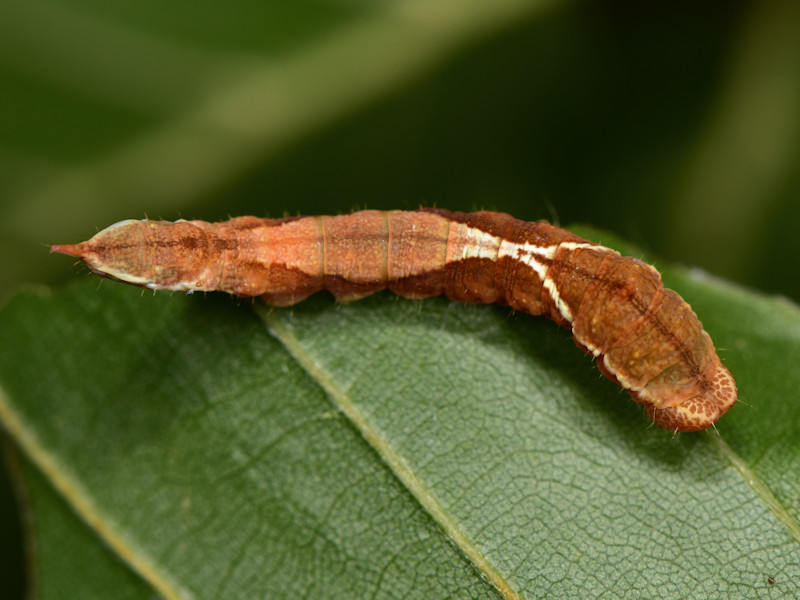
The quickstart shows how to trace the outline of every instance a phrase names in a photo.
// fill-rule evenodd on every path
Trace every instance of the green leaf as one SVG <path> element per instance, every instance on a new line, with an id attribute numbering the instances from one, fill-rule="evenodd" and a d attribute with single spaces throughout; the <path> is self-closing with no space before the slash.
<path id="1" fill-rule="evenodd" d="M 547 321 L 494 306 L 463 306 L 440 299 L 413 302 L 381 294 L 344 307 L 321 295 L 292 308 L 274 310 L 221 296 L 152 295 L 116 284 L 91 281 L 57 293 L 27 292 L 16 296 L 0 314 L 2 338 L 15 340 L 0 350 L 0 414 L 11 435 L 94 533 L 159 593 L 174 598 L 267 597 L 525 597 L 712 597 L 719 594 L 761 598 L 773 588 L 787 597 L 800 594 L 799 452 L 794 440 L 800 416 L 799 389 L 800 313 L 788 302 L 762 297 L 695 273 L 666 268 L 664 278 L 694 306 L 736 378 L 742 402 L 718 422 L 717 431 L 677 435 L 649 426 L 640 408 L 595 369 L 564 332 Z"/>
<path id="2" fill-rule="evenodd" d="M 65 500 L 30 462 L 14 454 L 10 461 L 14 466 L 14 474 L 24 486 L 29 540 L 32 544 L 31 573 L 34 583 L 30 596 L 43 599 L 71 597 L 83 600 L 103 600 L 111 596 L 119 600 L 153 600 L 153 589 L 102 543 L 98 543 L 96 533 L 77 517 Z"/>

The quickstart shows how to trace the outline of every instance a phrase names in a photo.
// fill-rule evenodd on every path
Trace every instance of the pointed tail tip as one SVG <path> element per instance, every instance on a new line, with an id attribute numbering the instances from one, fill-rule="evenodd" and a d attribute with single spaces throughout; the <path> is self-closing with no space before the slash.
<path id="1" fill-rule="evenodd" d="M 81 244 L 57 244 L 49 246 L 51 252 L 63 254 L 79 258 L 83 255 Z"/>

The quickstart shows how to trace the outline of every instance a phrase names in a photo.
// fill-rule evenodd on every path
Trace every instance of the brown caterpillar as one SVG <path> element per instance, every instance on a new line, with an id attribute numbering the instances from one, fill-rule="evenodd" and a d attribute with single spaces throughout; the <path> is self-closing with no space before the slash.
<path id="1" fill-rule="evenodd" d="M 735 381 L 717 355 L 711 339 L 688 304 L 676 293 L 663 287 L 659 273 L 651 266 L 543 222 L 524 222 L 497 212 L 456 213 L 432 208 L 415 211 L 361 211 L 349 215 L 268 219 L 246 216 L 219 223 L 180 220 L 176 222 L 126 220 L 111 226 L 81 244 L 52 246 L 53 251 L 78 257 L 95 273 L 119 281 L 149 288 L 182 291 L 221 291 L 241 296 L 258 296 L 271 305 L 291 305 L 316 292 L 327 289 L 340 301 L 352 301 L 386 288 L 404 297 L 421 298 L 443 294 L 455 301 L 479 303 L 497 302 L 534 315 L 542 314 L 571 330 L 577 346 L 596 357 L 601 372 L 627 390 L 635 401 L 644 405 L 649 419 L 667 429 L 691 432 L 709 427 L 737 401 Z"/>

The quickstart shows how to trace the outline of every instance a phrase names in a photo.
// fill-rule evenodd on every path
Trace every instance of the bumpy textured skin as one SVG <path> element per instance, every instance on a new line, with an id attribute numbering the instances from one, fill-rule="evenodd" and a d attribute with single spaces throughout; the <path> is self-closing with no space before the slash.
<path id="1" fill-rule="evenodd" d="M 258 296 L 273 305 L 291 305 L 318 291 L 327 290 L 341 301 L 351 301 L 386 288 L 404 297 L 421 298 L 443 294 L 455 301 L 482 303 L 496 302 L 533 315 L 541 314 L 571 329 L 577 346 L 596 357 L 601 372 L 627 390 L 635 401 L 643 404 L 652 422 L 675 431 L 693 431 L 709 427 L 736 402 L 737 392 L 733 378 L 717 356 L 712 341 L 687 303 L 676 293 L 663 287 L 659 273 L 651 266 L 543 222 L 522 222 L 500 212 L 453 213 L 443 210 L 425 209 L 417 211 L 361 211 L 349 215 L 266 219 L 246 216 L 219 223 L 196 221 L 124 221 L 106 229 L 82 244 L 53 246 L 53 250 L 81 258 L 96 274 L 147 288 L 187 291 L 221 291 L 241 296 Z"/>

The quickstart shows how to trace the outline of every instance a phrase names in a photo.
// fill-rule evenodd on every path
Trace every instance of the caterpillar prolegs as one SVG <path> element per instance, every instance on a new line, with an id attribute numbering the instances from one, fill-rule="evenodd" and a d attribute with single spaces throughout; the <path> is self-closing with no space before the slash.
<path id="1" fill-rule="evenodd" d="M 572 330 L 576 345 L 596 357 L 600 372 L 626 389 L 636 402 L 643 404 L 651 421 L 667 429 L 691 432 L 709 427 L 735 403 L 738 394 L 734 380 L 717 355 L 711 339 L 688 304 L 677 293 L 663 287 L 659 273 L 651 266 L 543 222 L 525 222 L 498 212 L 453 213 L 435 208 L 415 211 L 362 211 L 347 215 L 269 219 L 246 216 L 224 222 L 127 220 L 111 226 L 81 244 L 52 246 L 53 251 L 81 258 L 98 275 L 147 288 L 183 291 L 221 291 L 240 296 L 258 296 L 271 305 L 290 305 L 324 289 L 341 301 L 352 301 L 386 288 L 404 297 L 421 298 L 443 294 L 454 301 L 481 303 L 496 302 L 533 315 L 543 315 Z"/>

